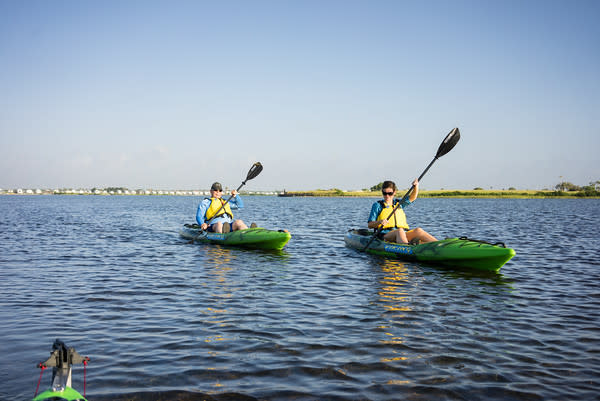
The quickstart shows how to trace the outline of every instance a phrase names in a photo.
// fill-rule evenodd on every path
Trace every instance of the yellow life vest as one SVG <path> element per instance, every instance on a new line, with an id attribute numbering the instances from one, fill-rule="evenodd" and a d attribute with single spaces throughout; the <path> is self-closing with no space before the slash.
<path id="1" fill-rule="evenodd" d="M 214 218 L 222 216 L 226 214 L 233 219 L 233 215 L 228 202 L 226 205 L 224 200 L 220 198 L 210 198 L 211 202 L 205 214 L 206 221 L 208 222 Z M 216 215 L 217 211 L 220 214 Z M 224 203 L 225 206 L 221 208 Z"/>
<path id="2" fill-rule="evenodd" d="M 409 226 L 407 222 L 405 213 L 401 207 L 398 207 L 392 216 L 390 215 L 394 206 L 392 205 L 388 205 L 383 201 L 377 201 L 382 205 L 382 210 L 378 216 L 376 221 L 387 219 L 388 223 L 382 227 L 385 229 L 389 229 L 400 228 L 409 229 Z M 394 204 L 398 202 L 397 200 Z"/>

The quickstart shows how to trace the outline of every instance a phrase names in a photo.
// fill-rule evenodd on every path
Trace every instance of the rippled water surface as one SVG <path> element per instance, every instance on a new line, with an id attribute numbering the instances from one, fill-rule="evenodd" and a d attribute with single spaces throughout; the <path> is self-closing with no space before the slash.
<path id="1" fill-rule="evenodd" d="M 237 216 L 267 228 L 288 228 L 294 236 L 283 252 L 272 253 L 188 243 L 177 236 L 180 226 L 194 219 L 198 197 L 0 196 L 0 356 L 0 400 L 32 399 L 39 375 L 36 364 L 48 357 L 53 340 L 58 337 L 92 359 L 87 371 L 87 396 L 92 400 L 225 399 L 310 400 L 314 399 L 433 400 L 598 400 L 600 373 L 600 200 L 515 200 L 421 199 L 407 210 L 408 219 L 441 238 L 462 235 L 492 241 L 503 241 L 518 253 L 498 274 L 479 274 L 398 261 L 363 254 L 344 246 L 343 237 L 348 228 L 364 227 L 373 199 L 245 197 L 245 207 Z M 83 369 L 74 368 L 74 387 L 83 388 Z M 48 386 L 51 374 L 45 373 L 41 385 Z"/>

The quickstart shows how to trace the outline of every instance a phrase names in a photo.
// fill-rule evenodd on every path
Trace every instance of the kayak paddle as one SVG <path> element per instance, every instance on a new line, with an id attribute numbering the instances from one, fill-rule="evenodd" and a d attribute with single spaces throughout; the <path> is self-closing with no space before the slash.
<path id="1" fill-rule="evenodd" d="M 259 162 L 257 162 L 253 164 L 248 173 L 246 178 L 237 189 L 236 191 L 238 191 L 245 185 L 247 181 L 252 179 L 259 175 L 263 168 L 262 164 Z M 216 217 L 218 214 L 223 208 L 233 197 L 233 195 L 231 195 L 222 205 L 215 214 Z"/>
<path id="2" fill-rule="evenodd" d="M 431 162 L 418 178 L 418 181 L 420 181 L 437 159 L 443 156 L 452 150 L 459 140 L 460 138 L 460 132 L 458 128 L 453 128 L 450 132 L 444 139 L 440 145 L 434 158 Z M 397 209 L 403 202 L 403 201 L 409 197 L 414 188 L 414 184 L 411 187 L 402 198 L 396 205 L 390 213 L 387 219 L 391 218 L 394 214 Z M 377 229 L 376 233 L 372 236 L 368 243 L 364 248 L 363 251 L 365 251 L 379 234 L 380 234 L 383 228 L 382 228 L 381 224 Z"/>

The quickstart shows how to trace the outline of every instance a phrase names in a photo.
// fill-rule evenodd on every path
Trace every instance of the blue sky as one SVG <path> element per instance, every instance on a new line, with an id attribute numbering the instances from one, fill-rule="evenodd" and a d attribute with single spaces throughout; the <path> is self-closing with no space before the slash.
<path id="1" fill-rule="evenodd" d="M 453 151 L 437 161 L 422 181 L 422 189 L 520 188 L 525 189 L 551 188 L 562 180 L 584 185 L 600 179 L 600 1 L 592 1 L 176 1 L 32 1 L 0 0 L 0 188 L 106 187 L 204 189 L 217 179 L 230 188 L 238 186 L 255 160 L 265 165 L 261 175 L 247 184 L 246 189 L 362 189 L 389 178 L 407 188 L 433 158 L 440 142 L 454 126 L 461 129 L 461 140 Z"/>

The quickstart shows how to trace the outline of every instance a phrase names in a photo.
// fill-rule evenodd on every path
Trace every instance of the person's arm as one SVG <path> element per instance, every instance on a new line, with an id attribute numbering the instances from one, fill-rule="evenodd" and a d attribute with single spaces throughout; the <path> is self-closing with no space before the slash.
<path id="1" fill-rule="evenodd" d="M 378 221 L 370 221 L 368 224 L 368 228 L 372 229 L 376 229 L 383 223 L 381 223 Z"/>
<path id="2" fill-rule="evenodd" d="M 379 225 L 383 222 L 376 220 L 381 211 L 381 207 L 378 202 L 377 202 L 372 205 L 372 206 L 368 221 L 368 228 L 375 229 L 379 227 Z"/>
<path id="3" fill-rule="evenodd" d="M 411 197 L 404 199 L 405 198 L 395 200 L 399 202 L 400 202 L 400 208 L 404 209 L 408 206 L 412 204 L 412 202 L 409 198 Z"/>
<path id="4" fill-rule="evenodd" d="M 409 199 L 410 203 L 409 204 L 413 202 L 417 199 L 419 191 L 419 183 L 418 179 L 415 179 L 412 184 L 414 188 L 411 192 Z"/>
<path id="5" fill-rule="evenodd" d="M 234 195 L 230 203 L 234 204 L 238 209 L 242 209 L 244 206 L 244 205 L 243 201 L 238 192 L 234 190 L 233 192 L 232 190 L 232 195 Z"/>
<path id="6" fill-rule="evenodd" d="M 205 198 L 198 206 L 196 216 L 196 220 L 198 225 L 202 226 L 205 222 L 205 214 L 208 208 L 208 201 L 207 203 Z"/>

